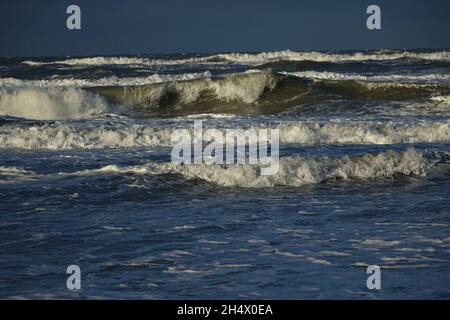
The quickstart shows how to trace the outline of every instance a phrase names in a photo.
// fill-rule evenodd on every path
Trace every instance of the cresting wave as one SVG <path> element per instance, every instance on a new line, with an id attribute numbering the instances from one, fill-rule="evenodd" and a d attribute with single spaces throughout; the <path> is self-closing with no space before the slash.
<path id="1" fill-rule="evenodd" d="M 442 84 L 410 84 L 391 82 L 373 82 L 350 80 L 341 81 L 325 80 L 312 80 L 290 75 L 282 75 L 266 71 L 254 71 L 213 78 L 205 78 L 188 81 L 164 83 L 143 86 L 107 87 L 95 87 L 86 89 L 106 98 L 110 103 L 127 106 L 142 116 L 181 116 L 199 113 L 265 114 L 277 114 L 297 105 L 329 100 L 348 99 L 379 101 L 401 101 L 427 98 L 438 95 L 447 95 L 450 91 L 450 85 Z"/>
<path id="2" fill-rule="evenodd" d="M 118 124 L 110 125 L 94 123 L 81 126 L 76 124 L 60 123 L 46 123 L 32 124 L 7 122 L 0 126 L 0 149 L 12 148 L 21 149 L 50 149 L 54 150 L 67 149 L 135 148 L 160 146 L 165 147 L 171 146 L 171 135 L 175 127 Z M 332 122 L 324 123 L 295 121 L 297 122 L 286 122 L 275 125 L 267 124 L 256 125 L 249 127 L 257 130 L 261 127 L 279 129 L 281 143 L 312 145 L 343 144 L 386 144 L 409 143 L 450 143 L 450 123 L 446 121 L 430 122 L 431 121 L 406 124 L 389 122 L 381 123 L 368 121 L 360 122 Z M 225 129 L 216 128 L 225 133 Z"/>
<path id="3" fill-rule="evenodd" d="M 276 87 L 279 79 L 274 74 L 267 72 L 249 72 L 241 74 L 214 78 L 205 78 L 188 81 L 163 83 L 145 86 L 115 87 L 95 87 L 86 89 L 106 98 L 111 103 L 134 108 L 134 111 L 149 115 L 166 116 L 174 116 L 187 115 L 195 113 L 235 113 L 247 113 L 245 107 L 249 106 L 248 113 L 255 112 L 257 108 L 251 108 L 265 93 L 272 92 Z"/>
<path id="4" fill-rule="evenodd" d="M 422 52 L 387 50 L 345 53 L 319 52 L 315 51 L 307 52 L 284 50 L 286 51 L 251 53 L 226 53 L 195 57 L 184 59 L 175 58 L 161 59 L 153 59 L 149 57 L 100 56 L 94 57 L 70 58 L 70 59 L 51 61 L 40 61 L 26 60 L 21 63 L 33 66 L 37 66 L 49 64 L 61 64 L 73 66 L 80 65 L 147 65 L 151 66 L 158 65 L 164 65 L 205 64 L 235 63 L 249 65 L 258 65 L 270 62 L 279 61 L 319 61 L 327 62 L 350 61 L 381 60 L 390 60 L 406 58 L 433 60 L 450 60 L 450 51 Z"/>

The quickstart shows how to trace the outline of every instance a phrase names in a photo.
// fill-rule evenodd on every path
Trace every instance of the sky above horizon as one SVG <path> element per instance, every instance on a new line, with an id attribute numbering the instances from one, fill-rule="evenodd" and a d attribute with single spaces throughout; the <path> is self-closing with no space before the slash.
<path id="1" fill-rule="evenodd" d="M 1 35 L 0 56 L 28 56 L 95 55 L 164 53 L 260 51 L 293 50 L 331 50 L 397 48 L 450 48 L 450 0 L 383 0 L 379 1 L 357 0 L 336 1 L 330 0 L 240 0 L 187 0 L 130 0 L 126 1 L 112 0 L 52 0 L 29 1 L 25 0 L 1 0 L 0 5 L 0 29 Z M 66 27 L 66 7 L 75 3 L 81 7 L 81 30 L 70 31 Z M 366 9 L 371 3 L 381 7 L 381 30 L 367 30 L 366 25 Z"/>

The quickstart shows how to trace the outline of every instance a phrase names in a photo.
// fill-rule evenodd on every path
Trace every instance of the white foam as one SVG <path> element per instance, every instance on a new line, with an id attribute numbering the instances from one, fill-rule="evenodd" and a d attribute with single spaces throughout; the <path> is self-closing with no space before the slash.
<path id="1" fill-rule="evenodd" d="M 362 156 L 347 156 L 339 158 L 333 158 L 323 157 L 319 158 L 301 157 L 280 157 L 280 166 L 277 174 L 269 176 L 260 175 L 260 165 L 232 165 L 228 166 L 216 165 L 177 165 L 170 163 L 160 164 L 161 168 L 181 175 L 188 179 L 199 179 L 222 186 L 231 187 L 258 188 L 280 186 L 289 186 L 298 187 L 309 184 L 317 184 L 325 181 L 344 180 L 364 180 L 385 177 L 392 177 L 399 174 L 406 175 L 424 175 L 429 165 L 422 153 L 413 149 L 399 152 L 391 150 L 376 154 L 366 154 Z"/>
<path id="2" fill-rule="evenodd" d="M 67 173 L 58 173 L 38 175 L 19 168 L 18 173 L 9 167 L 5 170 L 19 176 L 19 178 L 8 181 L 12 183 L 16 180 L 27 178 L 40 179 L 57 179 L 74 176 L 93 176 L 107 174 L 126 174 L 149 175 L 178 174 L 189 180 L 201 180 L 225 187 L 260 188 L 283 186 L 299 187 L 312 184 L 317 184 L 328 181 L 346 181 L 353 180 L 357 181 L 391 177 L 399 175 L 425 175 L 433 165 L 435 160 L 429 160 L 423 152 L 411 148 L 404 151 L 389 150 L 375 154 L 366 154 L 358 156 L 346 156 L 334 158 L 328 157 L 297 157 L 289 156 L 280 158 L 280 166 L 277 174 L 266 176 L 260 175 L 261 165 L 186 165 L 174 164 L 170 162 L 161 163 L 151 162 L 140 165 L 124 167 L 113 165 L 109 165 L 96 169 L 91 169 Z M 367 241 L 363 244 L 378 245 L 385 245 L 381 242 Z M 5 169 L 0 167 L 0 173 Z"/>
<path id="3" fill-rule="evenodd" d="M 450 105 L 450 95 L 438 95 L 430 98 L 430 99 L 439 103 L 439 104 Z"/>
<path id="4" fill-rule="evenodd" d="M 10 125 L 0 126 L 0 148 L 39 149 L 79 149 L 112 148 L 127 148 L 161 146 L 170 146 L 170 138 L 175 127 L 168 127 L 150 126 L 137 124 L 131 125 L 105 126 L 100 124 L 79 126 L 69 124 L 20 126 Z M 439 142 L 446 143 L 450 142 L 450 122 L 423 122 L 407 124 L 367 122 L 331 122 L 323 124 L 315 122 L 286 122 L 275 125 L 261 125 L 251 127 L 257 129 L 261 127 L 268 128 L 278 128 L 280 132 L 280 143 L 296 143 L 308 145 L 345 144 L 381 144 L 418 143 L 422 142 L 435 143 Z M 225 133 L 225 129 L 216 128 Z"/>
<path id="5" fill-rule="evenodd" d="M 182 81 L 192 80 L 202 78 L 211 77 L 210 71 L 199 73 L 173 74 L 154 74 L 144 77 L 123 77 L 123 78 L 115 76 L 97 79 L 58 78 L 37 80 L 24 80 L 12 78 L 0 78 L 0 87 L 49 87 L 73 87 L 77 88 L 105 86 L 123 86 L 146 85 L 165 82 Z"/>
<path id="6" fill-rule="evenodd" d="M 34 119 L 44 120 L 57 119 L 84 119 L 109 111 L 108 105 L 104 99 L 94 94 L 79 89 L 71 88 L 38 88 L 28 87 L 30 88 L 10 89 L 0 89 L 0 115 L 4 115 Z"/>
<path id="7" fill-rule="evenodd" d="M 246 64 L 253 64 L 257 65 L 275 61 L 308 61 L 329 62 L 352 61 L 379 60 L 391 60 L 405 58 L 411 58 L 431 60 L 450 60 L 450 51 L 444 51 L 425 53 L 419 53 L 407 51 L 395 52 L 386 50 L 382 50 L 374 52 L 335 53 L 329 53 L 313 51 L 305 52 L 286 50 L 285 51 L 254 53 L 245 54 L 243 53 L 238 53 L 220 54 L 215 56 L 216 58 L 220 58 L 228 61 Z"/>
<path id="8" fill-rule="evenodd" d="M 292 122 L 280 124 L 278 127 L 280 131 L 280 141 L 286 143 L 315 144 L 392 144 L 405 143 L 434 142 L 450 142 L 450 126 L 449 122 L 423 122 L 411 124 L 383 123 L 369 122 L 330 122 L 323 124 L 315 122 Z"/>
<path id="9" fill-rule="evenodd" d="M 211 94 L 214 98 L 225 102 L 240 101 L 246 103 L 253 103 L 262 95 L 267 88 L 273 89 L 277 82 L 277 77 L 269 72 L 261 72 L 251 72 L 238 74 L 234 74 L 218 78 L 203 78 L 197 81 L 177 82 L 164 83 L 159 85 L 151 86 L 137 87 L 125 92 L 121 92 L 120 98 L 124 100 L 122 103 L 129 106 L 142 105 L 150 105 L 157 106 L 162 98 L 168 93 L 177 92 L 180 104 L 188 104 L 197 101 L 203 93 Z"/>
<path id="10" fill-rule="evenodd" d="M 331 80 L 340 81 L 345 80 L 368 81 L 387 82 L 391 81 L 410 82 L 422 82 L 426 83 L 441 82 L 450 81 L 450 74 L 434 74 L 412 75 L 390 74 L 392 75 L 373 75 L 367 76 L 358 74 L 344 73 L 340 73 L 324 71 L 305 71 L 301 72 L 281 72 L 281 74 L 289 75 L 304 78 L 326 80 Z"/>
<path id="11" fill-rule="evenodd" d="M 134 125 L 127 127 L 114 128 L 108 127 L 78 127 L 67 124 L 60 124 L 55 126 L 49 125 L 25 127 L 0 127 L 0 148 L 39 149 L 85 149 L 108 148 L 128 148 L 148 146 L 165 145 L 170 142 L 170 138 L 171 130 L 165 129 Z"/>
<path id="12" fill-rule="evenodd" d="M 205 57 L 182 59 L 155 59 L 140 57 L 131 57 L 109 56 L 98 56 L 94 57 L 90 57 L 70 58 L 68 59 L 45 62 L 29 60 L 24 61 L 21 63 L 31 66 L 37 66 L 53 64 L 61 64 L 71 66 L 83 66 L 119 65 L 142 66 L 172 65 L 182 65 L 192 63 L 200 63 L 208 61 L 209 57 Z M 215 64 L 215 62 L 211 61 L 207 64 Z"/>

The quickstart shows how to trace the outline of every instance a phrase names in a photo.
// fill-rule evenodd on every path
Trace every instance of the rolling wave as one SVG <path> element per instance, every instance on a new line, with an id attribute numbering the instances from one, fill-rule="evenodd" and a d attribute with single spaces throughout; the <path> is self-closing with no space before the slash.
<path id="1" fill-rule="evenodd" d="M 296 76 L 278 74 L 266 71 L 262 72 L 250 72 L 214 78 L 205 78 L 188 81 L 164 83 L 145 86 L 119 87 L 95 87 L 86 89 L 106 98 L 110 103 L 131 107 L 142 116 L 181 116 L 199 113 L 265 114 L 277 114 L 292 107 L 304 104 L 329 100 L 348 99 L 379 101 L 400 101 L 429 98 L 438 95 L 447 95 L 450 91 L 450 85 L 442 84 L 407 84 L 395 82 L 374 82 L 350 80 L 337 81 L 331 80 L 313 80 L 300 78 Z"/>

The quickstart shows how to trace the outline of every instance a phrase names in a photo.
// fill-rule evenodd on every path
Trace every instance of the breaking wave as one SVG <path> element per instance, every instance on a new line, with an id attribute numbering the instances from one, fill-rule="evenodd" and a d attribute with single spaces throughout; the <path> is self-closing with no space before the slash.
<path id="1" fill-rule="evenodd" d="M 71 88 L 44 88 L 28 87 L 30 88 L 0 89 L 0 115 L 5 116 L 12 116 L 33 119 L 45 120 L 50 119 L 85 119 L 109 111 L 109 106 L 104 99 L 90 92 L 79 89 Z"/>
<path id="2" fill-rule="evenodd" d="M 175 127 L 146 126 L 137 124 L 131 125 L 113 125 L 85 124 L 81 126 L 76 124 L 60 123 L 52 123 L 24 124 L 7 122 L 0 126 L 0 148 L 35 149 L 91 149 L 114 148 L 129 148 L 163 146 L 171 146 L 170 138 Z M 276 128 L 280 130 L 280 142 L 285 143 L 311 145 L 343 144 L 386 144 L 409 143 L 450 143 L 450 122 L 421 122 L 409 124 L 391 123 L 366 122 L 330 122 L 326 123 L 310 122 L 286 122 L 275 125 L 256 125 L 248 128 Z M 225 129 L 216 128 L 224 133 Z"/>
<path id="3" fill-rule="evenodd" d="M 271 92 L 277 85 L 278 79 L 275 75 L 268 72 L 250 72 L 246 73 L 215 78 L 204 78 L 195 80 L 178 82 L 169 82 L 145 86 L 119 87 L 95 87 L 86 89 L 106 98 L 109 102 L 135 108 L 135 110 L 152 115 L 188 115 L 194 113 L 223 113 L 232 112 L 245 113 L 244 106 L 254 104 L 267 92 Z M 301 90 L 306 88 L 298 88 Z"/>
<path id="4" fill-rule="evenodd" d="M 402 175 L 424 175 L 430 164 L 422 152 L 411 149 L 404 151 L 395 151 L 391 150 L 375 154 L 366 154 L 362 156 L 346 156 L 339 158 L 322 157 L 318 158 L 308 157 L 286 157 L 280 158 L 278 172 L 274 175 L 264 176 L 260 174 L 261 167 L 257 165 L 232 165 L 228 166 L 220 165 L 176 165 L 169 163 L 161 166 L 169 171 L 177 173 L 188 179 L 202 180 L 222 186 L 229 187 L 258 188 L 266 187 L 285 186 L 299 187 L 304 185 L 321 183 L 326 181 L 347 180 L 364 180 Z"/>
<path id="5" fill-rule="evenodd" d="M 199 113 L 265 114 L 277 114 L 294 106 L 328 100 L 347 99 L 354 99 L 378 101 L 384 100 L 395 101 L 421 99 L 437 95 L 446 95 L 450 90 L 450 86 L 443 84 L 416 84 L 392 82 L 373 82 L 350 80 L 341 81 L 325 80 L 312 80 L 290 75 L 282 75 L 265 71 L 254 71 L 214 78 L 205 78 L 188 81 L 162 83 L 144 86 L 106 87 L 96 87 L 88 89 L 105 98 L 111 103 L 130 107 L 141 115 L 158 116 L 180 116 Z"/>

